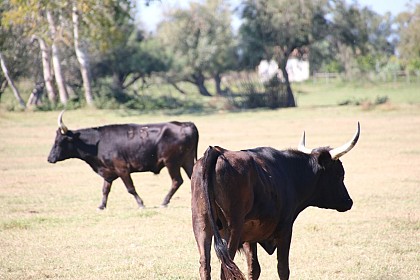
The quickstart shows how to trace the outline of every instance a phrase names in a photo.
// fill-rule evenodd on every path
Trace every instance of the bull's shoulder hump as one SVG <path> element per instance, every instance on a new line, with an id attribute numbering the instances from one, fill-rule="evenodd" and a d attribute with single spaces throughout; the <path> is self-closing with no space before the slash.
<path id="1" fill-rule="evenodd" d="M 252 149 L 242 150 L 242 151 L 247 153 L 251 155 L 253 157 L 261 157 L 263 158 L 265 157 L 272 158 L 280 155 L 284 152 L 271 147 L 257 147 Z"/>

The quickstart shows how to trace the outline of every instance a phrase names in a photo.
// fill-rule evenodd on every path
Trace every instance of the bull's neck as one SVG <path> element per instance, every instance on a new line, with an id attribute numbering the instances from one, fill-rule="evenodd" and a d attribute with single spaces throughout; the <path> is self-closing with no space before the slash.
<path id="1" fill-rule="evenodd" d="M 311 205 L 311 201 L 316 190 L 317 183 L 319 178 L 319 167 L 316 161 L 312 156 L 308 155 L 299 160 L 299 164 L 295 164 L 292 172 L 294 180 L 293 184 L 295 195 L 295 200 L 296 218 L 299 213 Z"/>
<path id="2" fill-rule="evenodd" d="M 86 162 L 91 166 L 97 163 L 98 159 L 98 150 L 99 138 L 97 134 L 97 131 L 87 130 L 80 134 L 80 138 L 78 140 L 75 146 L 76 146 L 76 152 L 75 157 L 80 159 Z"/>

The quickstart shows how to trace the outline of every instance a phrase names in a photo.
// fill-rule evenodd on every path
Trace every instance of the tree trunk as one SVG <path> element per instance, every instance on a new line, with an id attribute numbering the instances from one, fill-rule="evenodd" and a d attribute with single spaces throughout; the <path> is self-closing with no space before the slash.
<path id="1" fill-rule="evenodd" d="M 8 84 L 7 79 L 0 78 L 0 102 L 1 100 L 2 94 L 3 94 Z"/>
<path id="2" fill-rule="evenodd" d="M 56 83 L 58 88 L 60 99 L 61 104 L 66 104 L 68 100 L 68 93 L 65 84 L 65 80 L 63 75 L 62 72 L 60 61 L 59 49 L 57 46 L 56 33 L 56 29 L 53 17 L 52 16 L 50 11 L 47 11 L 47 19 L 49 24 L 49 28 L 52 36 L 53 41 L 52 46 L 52 59 L 55 77 Z"/>
<path id="3" fill-rule="evenodd" d="M 49 101 L 54 104 L 57 102 L 57 94 L 53 85 L 53 75 L 51 70 L 50 57 L 48 49 L 44 40 L 41 38 L 35 35 L 33 35 L 31 40 L 32 42 L 36 40 L 39 42 L 40 46 L 41 54 L 42 58 L 43 72 L 45 86 L 46 88 Z"/>
<path id="4" fill-rule="evenodd" d="M 112 77 L 112 86 L 113 90 L 120 92 L 124 91 L 124 86 L 123 88 L 124 81 L 123 77 L 118 71 L 114 71 Z"/>
<path id="5" fill-rule="evenodd" d="M 121 74 L 117 72 L 114 72 L 112 78 L 113 82 L 112 83 L 112 88 L 114 97 L 118 100 L 117 101 L 122 103 L 127 101 L 127 96 L 124 91 L 124 76 Z"/>
<path id="6" fill-rule="evenodd" d="M 217 95 L 224 95 L 224 91 L 221 88 L 221 75 L 218 73 L 217 72 L 214 76 L 214 78 L 216 90 Z"/>
<path id="7" fill-rule="evenodd" d="M 40 105 L 41 103 L 41 99 L 44 87 L 44 83 L 39 83 L 41 84 L 37 84 L 34 89 L 33 89 L 29 98 L 27 102 L 26 106 L 29 107 L 33 105 Z"/>
<path id="8" fill-rule="evenodd" d="M 284 58 L 281 59 L 279 63 L 279 66 L 283 73 L 284 81 L 285 79 L 286 93 L 286 101 L 284 105 L 286 107 L 296 107 L 295 99 L 293 93 L 289 80 L 288 74 L 286 68 L 287 62 L 289 55 L 285 55 Z"/>
<path id="9" fill-rule="evenodd" d="M 78 25 L 79 23 L 78 12 L 75 1 L 73 4 L 73 9 L 72 16 L 73 22 L 74 44 L 76 56 L 80 65 L 80 69 L 82 77 L 85 94 L 85 98 L 88 105 L 93 106 L 93 97 L 91 87 L 91 80 L 89 68 L 89 63 L 87 55 L 80 45 L 79 36 L 79 29 Z"/>
<path id="10" fill-rule="evenodd" d="M 7 79 L 8 83 L 12 89 L 13 92 L 21 107 L 25 109 L 26 107 L 25 103 L 20 95 L 19 91 L 18 90 L 15 86 L 13 81 L 9 75 L 8 70 L 4 61 L 2 54 L 0 52 L 0 64 L 6 79 Z"/>
<path id="11" fill-rule="evenodd" d="M 201 73 L 196 74 L 192 75 L 192 77 L 194 81 L 194 83 L 199 89 L 200 94 L 204 96 L 211 96 L 206 87 L 205 86 L 204 81 L 205 83 L 205 78 L 203 74 Z"/>

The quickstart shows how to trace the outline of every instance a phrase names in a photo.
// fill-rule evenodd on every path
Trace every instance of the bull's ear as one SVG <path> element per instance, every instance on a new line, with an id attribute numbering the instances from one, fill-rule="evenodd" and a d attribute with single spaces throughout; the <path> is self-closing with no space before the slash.
<path id="1" fill-rule="evenodd" d="M 72 131 L 68 131 L 66 135 L 67 135 L 70 141 L 74 141 L 79 139 L 80 135 L 80 133 L 79 132 L 73 133 Z"/>
<path id="2" fill-rule="evenodd" d="M 328 150 L 322 150 L 322 152 L 321 150 L 317 156 L 318 162 L 318 164 L 323 168 L 327 168 L 332 162 L 333 161 L 330 154 Z"/>

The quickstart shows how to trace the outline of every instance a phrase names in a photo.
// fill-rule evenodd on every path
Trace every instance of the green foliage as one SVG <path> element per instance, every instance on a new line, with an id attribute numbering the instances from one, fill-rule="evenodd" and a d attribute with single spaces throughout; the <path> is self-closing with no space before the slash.
<path id="1" fill-rule="evenodd" d="M 90 47 L 89 49 L 91 53 L 98 51 L 101 53 L 105 53 L 119 45 L 123 44 L 131 33 L 131 29 L 130 25 L 133 24 L 133 14 L 134 10 L 133 1 L 127 0 L 108 0 L 100 1 L 78 0 L 79 8 L 83 16 L 82 19 L 84 26 L 82 33 L 89 43 Z"/>
<path id="2" fill-rule="evenodd" d="M 166 111 L 174 113 L 191 112 L 203 111 L 207 105 L 207 101 L 190 94 L 190 95 L 181 94 L 177 92 L 173 92 L 168 89 L 169 85 L 165 86 L 162 85 L 158 86 L 152 81 L 147 88 L 142 89 L 126 90 L 122 93 L 116 92 L 112 85 L 112 82 L 106 79 L 101 79 L 95 88 L 95 106 L 100 109 L 122 109 L 139 110 L 143 112 L 160 111 Z"/>
<path id="3" fill-rule="evenodd" d="M 131 36 L 126 36 L 126 40 L 101 56 L 97 56 L 92 66 L 94 75 L 97 79 L 107 77 L 112 78 L 112 87 L 120 96 L 124 96 L 126 89 L 140 79 L 144 79 L 153 73 L 160 72 L 167 70 L 167 66 L 168 62 L 164 52 L 156 40 L 143 37 L 142 31 L 136 30 L 133 26 L 129 33 Z"/>
<path id="4" fill-rule="evenodd" d="M 375 65 L 376 61 L 374 57 L 371 55 L 367 55 L 363 56 L 359 56 L 357 59 L 358 65 L 361 72 L 365 72 L 374 71 L 375 69 Z"/>
<path id="5" fill-rule="evenodd" d="M 377 71 L 380 66 L 393 54 L 395 47 L 394 43 L 390 39 L 392 32 L 392 20 L 389 14 L 382 16 L 367 7 L 361 8 L 357 2 L 349 3 L 344 0 L 333 1 L 331 8 L 331 21 L 328 27 L 330 35 L 325 38 L 327 42 L 323 44 L 319 44 L 318 47 L 327 47 L 329 51 L 317 51 L 329 60 L 337 61 L 341 65 L 340 67 L 345 73 L 347 78 L 355 78 L 369 71 Z"/>
<path id="6" fill-rule="evenodd" d="M 420 70 L 420 57 L 416 58 L 414 58 L 410 60 L 407 66 L 407 70 L 415 72 L 419 72 Z"/>
<path id="7" fill-rule="evenodd" d="M 342 65 L 338 61 L 334 60 L 331 61 L 331 62 L 325 65 L 321 68 L 323 72 L 334 73 L 339 73 L 343 71 L 344 69 Z"/>

